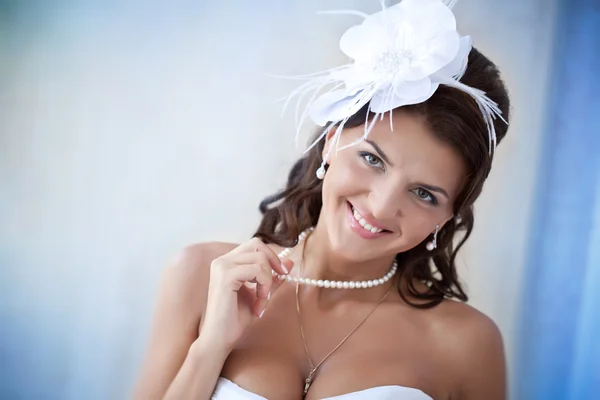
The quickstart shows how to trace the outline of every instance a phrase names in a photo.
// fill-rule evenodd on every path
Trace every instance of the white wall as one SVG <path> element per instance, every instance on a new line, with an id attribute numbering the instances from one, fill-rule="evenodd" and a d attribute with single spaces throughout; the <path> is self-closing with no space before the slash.
<path id="1" fill-rule="evenodd" d="M 524 272 L 527 254 L 528 240 L 534 227 L 530 227 L 542 133 L 544 127 L 549 76 L 552 72 L 552 51 L 557 1 L 529 1 L 472 1 L 459 3 L 459 15 L 465 23 L 459 25 L 469 32 L 481 46 L 482 50 L 499 65 L 507 83 L 511 96 L 512 107 L 511 126 L 505 140 L 500 144 L 496 161 L 482 194 L 475 207 L 475 229 L 465 248 L 461 261 L 460 276 L 465 279 L 472 304 L 492 317 L 499 326 L 504 336 L 509 366 L 510 382 L 514 383 L 516 379 L 514 373 L 517 325 L 523 292 L 533 283 L 524 281 Z"/>
<path id="2" fill-rule="evenodd" d="M 0 52 L 0 290 L 0 343 L 4 355 L 0 394 L 25 398 L 106 399 L 122 398 L 130 386 L 140 358 L 161 270 L 182 245 L 199 240 L 244 240 L 259 222 L 258 201 L 284 184 L 287 170 L 301 150 L 294 146 L 291 112 L 282 121 L 276 100 L 296 84 L 271 78 L 265 73 L 292 74 L 322 70 L 343 60 L 336 46 L 339 35 L 355 18 L 315 15 L 315 10 L 358 7 L 371 13 L 379 8 L 378 1 L 305 0 L 293 2 L 199 2 L 141 7 L 128 1 L 114 6 L 91 1 L 79 4 L 13 6 L 2 14 L 5 37 Z M 541 125 L 555 2 L 462 0 L 456 8 L 461 32 L 474 35 L 476 46 L 500 65 L 513 95 L 514 121 L 477 209 L 476 229 L 464 255 L 462 269 L 475 305 L 491 315 L 503 330 L 510 353 L 519 297 Z"/>

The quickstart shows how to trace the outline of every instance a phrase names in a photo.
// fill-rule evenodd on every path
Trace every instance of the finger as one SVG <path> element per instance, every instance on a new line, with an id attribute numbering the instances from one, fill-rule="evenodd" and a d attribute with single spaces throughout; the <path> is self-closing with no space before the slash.
<path id="1" fill-rule="evenodd" d="M 274 276 L 273 278 L 273 282 L 270 291 L 271 297 L 285 282 L 285 280 L 284 279 L 280 279 L 278 276 Z"/>
<path id="2" fill-rule="evenodd" d="M 285 258 L 281 260 L 282 263 L 287 270 L 287 271 L 291 271 L 294 266 L 294 263 L 291 259 Z"/>
<path id="3" fill-rule="evenodd" d="M 284 284 L 286 280 L 282 279 L 278 276 L 273 276 L 273 283 L 270 289 L 270 293 L 272 297 L 280 287 Z M 283 262 L 287 265 L 287 268 L 291 271 L 294 264 L 291 260 L 286 259 L 285 258 Z"/>
<path id="4" fill-rule="evenodd" d="M 247 263 L 260 263 L 268 266 L 272 270 L 281 275 L 285 275 L 289 274 L 289 266 L 282 265 L 282 260 L 277 256 L 275 256 L 278 263 L 274 269 L 272 260 L 269 254 L 275 254 L 272 250 L 265 245 L 264 248 L 259 245 L 259 248 L 255 248 L 252 252 L 241 253 L 231 257 L 233 261 L 240 264 Z M 270 253 L 265 252 L 264 249 L 265 247 Z"/>
<path id="5" fill-rule="evenodd" d="M 293 269 L 294 263 L 292 260 L 288 259 L 284 259 L 283 258 L 282 263 L 288 271 L 291 271 Z M 275 282 L 284 282 L 285 280 L 283 279 L 285 274 L 281 274 L 279 275 L 275 275 L 274 278 Z"/>
<path id="6" fill-rule="evenodd" d="M 274 276 L 271 268 L 267 258 L 263 253 L 256 251 L 252 253 L 248 253 L 240 254 L 235 256 L 230 260 L 234 262 L 234 269 L 236 265 L 241 266 L 252 264 L 258 264 L 264 269 L 268 276 Z M 256 287 L 257 291 L 257 296 L 263 298 L 268 297 L 270 287 L 265 287 L 264 285 L 260 285 L 260 282 L 255 279 L 251 279 L 249 282 L 257 283 Z"/>
<path id="7" fill-rule="evenodd" d="M 262 253 L 266 255 L 270 265 L 272 269 L 274 269 L 277 273 L 282 274 L 288 274 L 290 270 L 287 270 L 283 267 L 280 259 L 276 253 L 268 246 L 259 239 L 258 238 L 254 238 L 248 242 L 254 249 L 254 250 Z"/>
<path id="8" fill-rule="evenodd" d="M 253 307 L 253 312 L 257 317 L 262 317 L 265 310 L 269 303 L 276 284 L 278 283 L 279 279 L 273 279 L 271 287 L 268 293 L 266 298 L 263 297 L 261 293 L 260 294 L 261 289 L 260 285 L 257 285 L 256 290 L 256 299 L 255 303 Z"/>
<path id="9" fill-rule="evenodd" d="M 262 310 L 257 311 L 256 303 L 258 299 L 259 300 L 256 296 L 255 287 L 250 288 L 245 285 L 238 292 L 238 300 L 246 304 L 250 304 L 250 312 L 257 317 L 258 317 Z M 264 305 L 263 308 L 264 310 Z"/>
<path id="10" fill-rule="evenodd" d="M 239 265 L 230 270 L 231 278 L 237 284 L 236 291 L 243 283 L 254 281 L 257 283 L 257 289 L 260 297 L 266 299 L 271 288 L 273 280 L 273 276 L 267 268 L 259 264 L 246 264 L 244 265 Z"/>
<path id="11" fill-rule="evenodd" d="M 236 255 L 231 257 L 231 261 L 235 264 L 241 265 L 246 264 L 260 264 L 269 270 L 269 272 L 273 271 L 269 260 L 267 256 L 263 252 L 258 250 L 254 250 L 253 252 L 249 252 Z"/>
<path id="12" fill-rule="evenodd" d="M 259 284 L 256 288 L 256 293 L 257 297 L 255 303 L 253 307 L 253 314 L 260 318 L 262 317 L 274 293 L 285 283 L 285 279 L 281 279 L 277 276 L 272 276 L 272 284 L 266 298 L 259 296 Z M 284 262 L 289 270 L 291 270 L 293 266 L 293 262 L 288 259 L 284 259 L 283 263 Z"/>
<path id="13" fill-rule="evenodd" d="M 273 289 L 272 287 L 274 282 L 273 278 L 276 278 L 272 273 L 272 269 L 267 265 L 260 263 L 261 267 L 265 270 L 266 276 L 270 277 L 269 284 L 264 284 L 260 281 L 257 280 L 256 291 L 257 297 L 260 299 L 270 299 Z"/>
<path id="14" fill-rule="evenodd" d="M 288 275 L 292 268 L 294 264 L 292 260 L 286 259 L 280 259 L 281 267 L 280 269 L 272 269 L 266 254 L 261 251 L 256 251 L 253 255 L 254 257 L 253 262 L 259 263 L 268 267 L 270 273 L 280 275 Z"/>
<path id="15" fill-rule="evenodd" d="M 274 293 L 285 283 L 285 279 L 281 279 L 277 276 L 272 276 L 272 284 L 268 293 L 266 299 L 260 293 L 259 284 L 256 285 L 256 299 L 255 303 L 253 307 L 253 314 L 260 318 L 262 317 Z M 282 262 L 286 263 L 287 269 L 291 270 L 293 266 L 293 261 L 286 259 Z"/>
<path id="16" fill-rule="evenodd" d="M 265 312 L 270 300 L 266 299 L 258 298 L 254 304 L 253 306 L 252 313 L 256 316 L 260 318 L 264 315 L 264 311 Z"/>

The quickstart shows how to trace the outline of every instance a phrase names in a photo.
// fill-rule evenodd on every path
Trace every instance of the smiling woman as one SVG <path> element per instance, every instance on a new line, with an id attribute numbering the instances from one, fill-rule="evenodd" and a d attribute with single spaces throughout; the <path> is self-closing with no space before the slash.
<path id="1" fill-rule="evenodd" d="M 506 395 L 504 350 L 499 331 L 489 318 L 464 303 L 468 299 L 458 279 L 455 263 L 457 252 L 473 231 L 473 206 L 490 171 L 497 144 L 504 138 L 508 127 L 509 98 L 496 66 L 471 45 L 470 38 L 458 36 L 451 8 L 454 1 L 406 0 L 369 17 L 361 24 L 348 30 L 341 40 L 341 48 L 354 62 L 313 77 L 295 93 L 334 83 L 333 89 L 317 97 L 300 119 L 307 115 L 323 127 L 303 157 L 292 166 L 285 188 L 259 204 L 263 217 L 254 237 L 246 243 L 203 243 L 189 247 L 167 272 L 148 355 L 136 393 L 138 399 L 335 399 L 473 399 L 502 400 Z"/>
<path id="2" fill-rule="evenodd" d="M 487 130 L 476 103 L 465 93 L 457 89 L 441 86 L 426 102 L 394 109 L 391 124 L 389 115 L 374 125 L 368 139 L 354 147 L 334 152 L 327 166 L 328 179 L 321 181 L 314 174 L 330 149 L 334 129 L 330 130 L 325 141 L 321 141 L 296 162 L 289 175 L 287 187 L 282 191 L 265 199 L 260 205 L 264 216 L 256 235 L 267 241 L 284 246 L 292 246 L 298 233 L 320 221 L 321 213 L 332 242 L 345 249 L 353 249 L 366 259 L 376 254 L 396 255 L 402 266 L 398 275 L 406 277 L 407 293 L 422 301 L 412 304 L 419 307 L 433 307 L 447 297 L 467 301 L 468 297 L 460 285 L 454 264 L 457 252 L 470 235 L 474 225 L 473 206 L 491 169 L 492 158 L 489 151 Z M 509 119 L 509 98 L 496 66 L 474 47 L 469 54 L 467 68 L 460 82 L 481 90 L 497 103 L 505 119 Z M 388 230 L 381 241 L 369 243 L 366 250 L 352 243 L 352 236 L 344 237 L 344 228 L 335 222 L 337 208 L 348 203 L 373 226 Z M 361 137 L 369 108 L 367 103 L 346 121 L 339 144 L 346 145 Z M 505 137 L 508 125 L 498 118 L 494 124 L 498 143 Z M 432 252 L 427 249 L 427 235 L 432 239 L 437 230 L 437 246 Z M 415 287 L 418 282 L 425 282 L 429 288 L 425 293 Z M 403 290 L 399 293 L 410 303 Z M 284 199 L 278 206 L 271 206 Z"/>

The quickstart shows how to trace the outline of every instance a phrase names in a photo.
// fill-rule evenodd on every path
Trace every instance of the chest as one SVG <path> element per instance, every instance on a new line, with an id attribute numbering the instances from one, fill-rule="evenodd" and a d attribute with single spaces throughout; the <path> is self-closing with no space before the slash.
<path id="1" fill-rule="evenodd" d="M 351 309 L 338 309 L 327 312 L 301 312 L 305 341 L 302 340 L 299 317 L 293 291 L 283 289 L 271 301 L 263 317 L 250 327 L 228 358 L 221 374 L 243 387 L 266 398 L 301 399 L 305 380 L 312 368 L 325 359 L 315 372 L 307 399 L 331 397 L 379 386 L 394 385 L 417 388 L 437 398 L 434 394 L 447 390 L 438 377 L 443 376 L 443 368 L 437 360 L 431 344 L 423 333 L 423 327 L 406 320 L 398 319 L 390 306 L 381 307 L 374 313 L 336 350 L 326 357 L 367 315 L 371 307 L 358 307 Z M 305 348 L 305 342 L 310 356 L 310 363 Z"/>

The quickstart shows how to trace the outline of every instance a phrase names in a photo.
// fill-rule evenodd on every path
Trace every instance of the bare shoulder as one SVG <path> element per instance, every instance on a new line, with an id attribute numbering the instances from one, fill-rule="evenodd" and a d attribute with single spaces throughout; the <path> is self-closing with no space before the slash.
<path id="1" fill-rule="evenodd" d="M 237 246 L 236 244 L 219 242 L 208 242 L 189 245 L 181 249 L 164 271 L 158 303 L 159 314 L 169 315 L 170 325 L 181 331 L 185 326 L 184 332 L 195 339 L 198 330 L 198 326 L 206 307 L 210 275 L 210 267 L 213 260 L 230 251 Z"/>
<path id="2" fill-rule="evenodd" d="M 203 242 L 189 245 L 183 248 L 169 267 L 177 274 L 182 274 L 186 276 L 201 274 L 206 273 L 206 269 L 209 267 L 213 260 L 221 256 L 234 249 L 238 244 L 223 242 Z"/>
<path id="3" fill-rule="evenodd" d="M 445 300 L 439 307 L 439 317 L 442 328 L 449 329 L 460 334 L 454 338 L 460 342 L 472 343 L 472 339 L 485 340 L 501 340 L 500 332 L 497 326 L 493 320 L 485 314 L 468 304 L 452 300 Z M 454 343 L 455 345 L 461 343 Z"/>
<path id="4" fill-rule="evenodd" d="M 186 293 L 195 297 L 207 295 L 208 282 L 210 275 L 210 266 L 213 260 L 221 256 L 234 249 L 239 244 L 223 242 L 204 242 L 189 245 L 183 248 L 170 264 L 165 272 L 165 280 L 170 281 L 172 286 L 176 287 L 184 298 Z"/>
<path id="5" fill-rule="evenodd" d="M 504 348 L 501 332 L 495 322 L 489 317 L 475 308 L 467 304 L 451 300 L 447 300 L 439 305 L 436 331 L 436 335 L 443 346 L 445 362 L 452 366 L 456 377 L 458 398 L 465 399 L 477 398 L 496 399 L 505 399 L 506 372 Z"/>
<path id="6" fill-rule="evenodd" d="M 208 293 L 208 284 L 211 264 L 214 259 L 228 252 L 238 245 L 232 243 L 211 242 L 190 245 L 181 250 L 164 271 L 160 289 L 156 302 L 156 306 L 145 357 L 138 380 L 133 390 L 133 399 L 161 399 L 183 363 L 190 346 L 197 337 L 200 321 L 205 310 Z"/>

